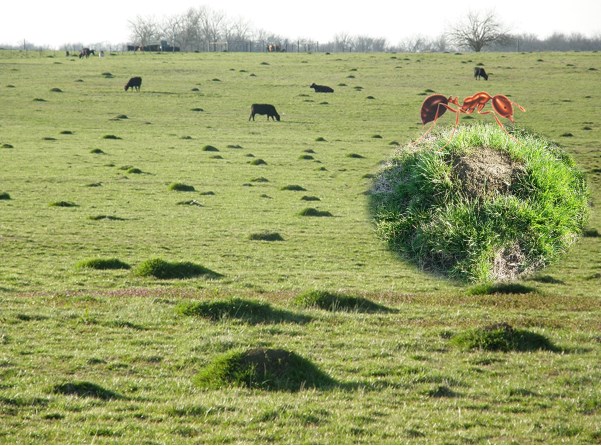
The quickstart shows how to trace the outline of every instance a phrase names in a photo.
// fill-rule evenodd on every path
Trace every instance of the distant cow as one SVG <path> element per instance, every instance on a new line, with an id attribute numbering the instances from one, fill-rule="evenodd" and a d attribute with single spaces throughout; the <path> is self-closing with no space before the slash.
<path id="1" fill-rule="evenodd" d="M 334 91 L 331 87 L 323 85 L 318 85 L 314 83 L 313 82 L 311 86 L 310 84 L 310 88 L 312 88 L 316 91 L 314 92 L 327 93 L 333 93 Z"/>
<path id="2" fill-rule="evenodd" d="M 128 79 L 130 80 L 126 83 L 124 87 L 125 91 L 128 91 L 129 88 L 132 88 L 132 90 L 136 89 L 136 90 L 140 91 L 141 84 L 142 82 L 142 78 L 138 76 Z"/>
<path id="3" fill-rule="evenodd" d="M 280 116 L 277 112 L 274 106 L 270 104 L 251 104 L 251 110 L 249 118 L 249 122 L 252 119 L 254 122 L 256 114 L 263 115 L 267 115 L 267 121 L 270 117 L 274 120 L 280 121 Z"/>
<path id="4" fill-rule="evenodd" d="M 482 77 L 486 80 L 488 80 L 488 75 L 483 67 L 475 67 L 474 70 L 474 75 L 475 79 L 480 79 L 478 78 Z"/>
<path id="5" fill-rule="evenodd" d="M 79 56 L 79 58 L 87 58 L 91 55 L 95 55 L 95 51 L 94 49 L 84 48 L 80 51 Z"/>

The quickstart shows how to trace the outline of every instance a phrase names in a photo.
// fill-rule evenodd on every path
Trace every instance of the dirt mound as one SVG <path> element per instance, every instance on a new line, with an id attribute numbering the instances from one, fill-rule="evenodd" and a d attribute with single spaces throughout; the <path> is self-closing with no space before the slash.
<path id="1" fill-rule="evenodd" d="M 466 196 L 472 199 L 488 197 L 510 193 L 512 184 L 516 182 L 520 176 L 526 173 L 524 166 L 512 160 L 508 154 L 489 148 L 481 148 L 467 155 L 457 156 L 450 161 L 453 168 L 453 173 L 461 183 Z"/>

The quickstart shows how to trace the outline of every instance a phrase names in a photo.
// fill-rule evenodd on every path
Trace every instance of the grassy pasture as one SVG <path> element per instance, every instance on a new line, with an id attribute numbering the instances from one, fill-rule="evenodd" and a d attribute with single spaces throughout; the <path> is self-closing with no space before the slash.
<path id="1" fill-rule="evenodd" d="M 601 179 L 601 60 L 597 53 L 485 54 L 117 54 L 85 60 L 64 57 L 62 53 L 0 52 L 0 309 L 0 442 L 5 443 L 379 443 L 597 443 L 601 442 L 600 290 L 599 183 Z M 588 233 L 560 262 L 525 282 L 524 293 L 473 294 L 465 287 L 423 274 L 391 255 L 373 233 L 365 194 L 381 161 L 388 159 L 396 146 L 420 136 L 419 109 L 429 91 L 463 97 L 480 90 L 505 94 L 528 110 L 516 113 L 516 123 L 563 144 L 587 175 L 593 203 Z M 334 386 L 291 393 L 241 388 L 202 390 L 194 386 L 192 377 L 215 358 L 231 349 L 284 348 L 307 358 L 336 381 Z M 513 351 L 461 350 L 450 342 L 455 335 L 499 322 L 549 338 L 554 350 Z M 232 298 L 255 301 L 272 306 L 263 319 L 226 316 L 217 320 L 180 314 L 178 305 Z M 295 305 L 296 296 L 314 288 L 370 300 L 387 312 L 333 311 Z M 166 280 L 135 274 L 136 266 L 155 258 L 201 266 L 217 275 Z M 251 102 L 274 103 L 282 122 L 247 121 Z M 124 83 L 133 75 L 143 76 L 142 92 L 123 92 Z M 491 76 L 488 82 L 473 80 L 472 68 L 482 62 Z M 333 86 L 335 94 L 317 94 L 307 87 L 313 82 Z M 132 268 L 92 268 L 95 259 Z M 308 207 L 323 212 L 323 216 L 301 216 Z M 282 238 L 272 242 L 255 234 L 277 234 Z M 445 115 L 440 124 L 451 124 L 454 117 Z M 494 121 L 490 115 L 474 119 Z"/>

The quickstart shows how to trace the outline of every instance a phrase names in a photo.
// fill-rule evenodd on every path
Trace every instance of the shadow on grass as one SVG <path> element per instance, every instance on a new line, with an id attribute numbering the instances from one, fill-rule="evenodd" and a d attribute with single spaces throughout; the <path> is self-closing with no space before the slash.
<path id="1" fill-rule="evenodd" d="M 333 312 L 346 312 L 369 313 L 392 313 L 396 311 L 389 308 L 364 298 L 317 290 L 311 290 L 298 295 L 294 300 L 295 304 L 301 307 L 308 308 L 317 308 Z"/>
<path id="2" fill-rule="evenodd" d="M 312 321 L 311 317 L 275 308 L 266 303 L 259 302 L 237 298 L 231 298 L 227 299 L 205 302 L 182 302 L 176 306 L 176 312 L 181 315 L 186 316 L 196 316 L 215 321 L 226 319 L 237 319 L 251 324 L 274 323 L 293 323 L 304 324 Z"/>
<path id="3" fill-rule="evenodd" d="M 78 397 L 85 397 L 94 398 L 102 400 L 109 400 L 124 399 L 125 397 L 120 394 L 91 382 L 83 381 L 76 381 L 74 382 L 68 382 L 56 385 L 52 388 L 52 392 L 57 394 L 77 396 Z"/>

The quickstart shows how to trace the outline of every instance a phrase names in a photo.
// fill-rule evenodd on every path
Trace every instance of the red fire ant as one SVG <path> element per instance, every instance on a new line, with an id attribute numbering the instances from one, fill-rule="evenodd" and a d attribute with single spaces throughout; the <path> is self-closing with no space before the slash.
<path id="1" fill-rule="evenodd" d="M 492 96 L 485 92 L 478 92 L 471 96 L 467 97 L 463 100 L 463 104 L 460 104 L 458 97 L 446 97 L 440 94 L 434 94 L 425 99 L 422 105 L 421 112 L 421 118 L 424 125 L 430 122 L 433 122 L 432 126 L 422 136 L 420 140 L 428 134 L 434 127 L 438 119 L 448 110 L 456 114 L 456 120 L 451 137 L 452 137 L 459 123 L 460 114 L 471 114 L 475 112 L 479 114 L 492 114 L 500 127 L 509 135 L 509 134 L 500 120 L 499 116 L 509 119 L 513 123 L 514 121 L 512 104 L 517 106 L 522 112 L 526 111 L 524 107 L 510 100 L 504 95 L 498 95 Z M 485 111 L 481 111 L 490 100 L 493 110 Z M 448 104 L 454 104 L 458 108 L 453 108 Z"/>

